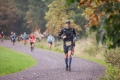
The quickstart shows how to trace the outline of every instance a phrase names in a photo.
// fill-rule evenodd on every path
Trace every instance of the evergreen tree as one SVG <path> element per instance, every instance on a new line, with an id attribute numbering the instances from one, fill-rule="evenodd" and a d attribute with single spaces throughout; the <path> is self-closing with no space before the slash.
<path id="1" fill-rule="evenodd" d="M 13 31 L 17 32 L 18 35 L 19 33 L 19 35 L 23 33 L 24 32 L 30 33 L 31 32 L 31 28 L 28 28 L 27 20 L 26 17 L 26 13 L 28 10 L 28 4 L 29 6 L 28 0 L 14 0 L 15 4 L 17 8 L 17 12 L 19 15 L 19 19 L 15 22 Z"/>
<path id="2" fill-rule="evenodd" d="M 46 22 L 44 18 L 45 14 L 46 10 L 47 12 L 47 7 L 44 2 L 45 1 L 39 0 L 29 0 L 29 4 L 28 8 L 29 8 L 26 14 L 26 16 L 27 22 L 29 27 L 33 27 L 32 28 L 33 31 L 37 29 L 39 29 L 43 32 L 45 30 L 45 26 Z"/>

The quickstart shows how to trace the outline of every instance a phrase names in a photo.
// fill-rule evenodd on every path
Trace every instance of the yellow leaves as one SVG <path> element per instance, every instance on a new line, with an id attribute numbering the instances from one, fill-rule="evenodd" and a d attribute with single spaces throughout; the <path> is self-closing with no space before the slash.
<path id="1" fill-rule="evenodd" d="M 78 9 L 80 9 L 80 6 L 78 6 Z"/>
<path id="2" fill-rule="evenodd" d="M 66 0 L 54 0 L 56 1 L 52 1 L 54 2 L 49 5 L 49 10 L 46 14 L 45 19 L 49 22 L 46 24 L 47 30 L 48 33 L 52 33 L 57 36 L 59 31 L 64 27 L 65 27 L 65 22 L 67 18 L 68 20 L 70 16 L 76 13 L 73 12 L 75 11 L 70 10 L 72 11 L 68 11 L 66 14 L 66 10 L 64 9 L 66 9 L 64 5 L 65 1 Z M 71 20 L 71 26 L 78 30 L 82 29 L 72 21 L 74 20 Z"/>

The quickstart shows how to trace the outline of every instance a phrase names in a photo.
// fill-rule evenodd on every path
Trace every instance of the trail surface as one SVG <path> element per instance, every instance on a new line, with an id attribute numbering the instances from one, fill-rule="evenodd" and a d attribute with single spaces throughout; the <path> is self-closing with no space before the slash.
<path id="1" fill-rule="evenodd" d="M 102 66 L 98 64 L 84 59 L 73 57 L 72 64 L 72 68 L 71 72 L 65 71 L 64 56 L 64 54 L 60 54 L 53 52 L 50 53 L 48 50 L 46 50 L 35 48 L 34 53 L 31 53 L 30 48 L 31 47 L 26 46 L 21 45 L 23 44 L 17 44 L 15 45 L 17 46 L 13 47 L 11 42 L 9 41 L 4 41 L 2 44 L 0 41 L 0 45 L 5 47 L 8 48 L 12 49 L 16 51 L 22 52 L 31 56 L 37 60 L 37 64 L 34 66 L 28 69 L 15 73 L 3 76 L 0 76 L 0 80 L 97 80 L 97 78 L 104 74 L 105 70 L 106 69 Z"/>

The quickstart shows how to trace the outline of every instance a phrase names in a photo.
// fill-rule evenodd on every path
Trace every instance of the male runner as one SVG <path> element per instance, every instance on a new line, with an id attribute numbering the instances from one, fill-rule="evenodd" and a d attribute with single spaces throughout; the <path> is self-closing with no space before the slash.
<path id="1" fill-rule="evenodd" d="M 5 36 L 2 30 L 1 35 L 1 41 L 2 43 Z"/>
<path id="2" fill-rule="evenodd" d="M 23 37 L 23 41 L 25 46 L 27 42 L 27 36 L 26 32 L 24 32 Z"/>
<path id="3" fill-rule="evenodd" d="M 34 50 L 34 46 L 35 40 L 35 36 L 32 32 L 29 38 L 30 38 L 31 51 L 32 53 Z"/>
<path id="4" fill-rule="evenodd" d="M 13 46 L 15 46 L 16 38 L 16 34 L 14 32 L 12 36 L 11 36 L 13 44 Z"/>
<path id="5" fill-rule="evenodd" d="M 10 37 L 11 42 L 12 42 L 12 38 L 13 32 L 11 32 Z"/>
<path id="6" fill-rule="evenodd" d="M 47 40 L 49 44 L 49 48 L 51 53 L 52 44 L 55 39 L 54 38 L 52 35 L 49 35 L 47 39 Z"/>
<path id="7" fill-rule="evenodd" d="M 71 28 L 70 24 L 70 20 L 66 20 L 66 27 L 61 30 L 58 36 L 58 37 L 63 39 L 63 45 L 65 56 L 65 57 L 66 71 L 70 71 L 71 70 L 71 66 L 72 58 L 71 56 L 73 47 L 73 42 L 77 39 L 73 37 L 77 35 L 76 34 L 74 28 Z"/>

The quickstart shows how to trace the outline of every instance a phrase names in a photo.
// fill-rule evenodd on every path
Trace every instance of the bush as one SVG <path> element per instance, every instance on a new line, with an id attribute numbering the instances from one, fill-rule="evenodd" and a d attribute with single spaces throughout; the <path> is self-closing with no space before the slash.
<path id="1" fill-rule="evenodd" d="M 120 69 L 116 67 L 114 67 L 110 65 L 109 64 L 110 68 L 107 69 L 107 76 L 104 77 L 100 80 L 120 80 Z"/>
<path id="2" fill-rule="evenodd" d="M 117 49 L 107 51 L 107 53 L 105 55 L 106 63 L 108 63 L 110 67 L 110 68 L 107 69 L 107 74 L 108 74 L 105 78 L 104 76 L 104 80 L 120 80 L 120 48 L 115 48 Z"/>
<path id="3" fill-rule="evenodd" d="M 120 68 L 120 48 L 116 48 L 118 49 L 111 50 L 109 51 L 105 54 L 106 62 L 112 64 L 110 65 L 115 66 L 119 68 Z"/>

